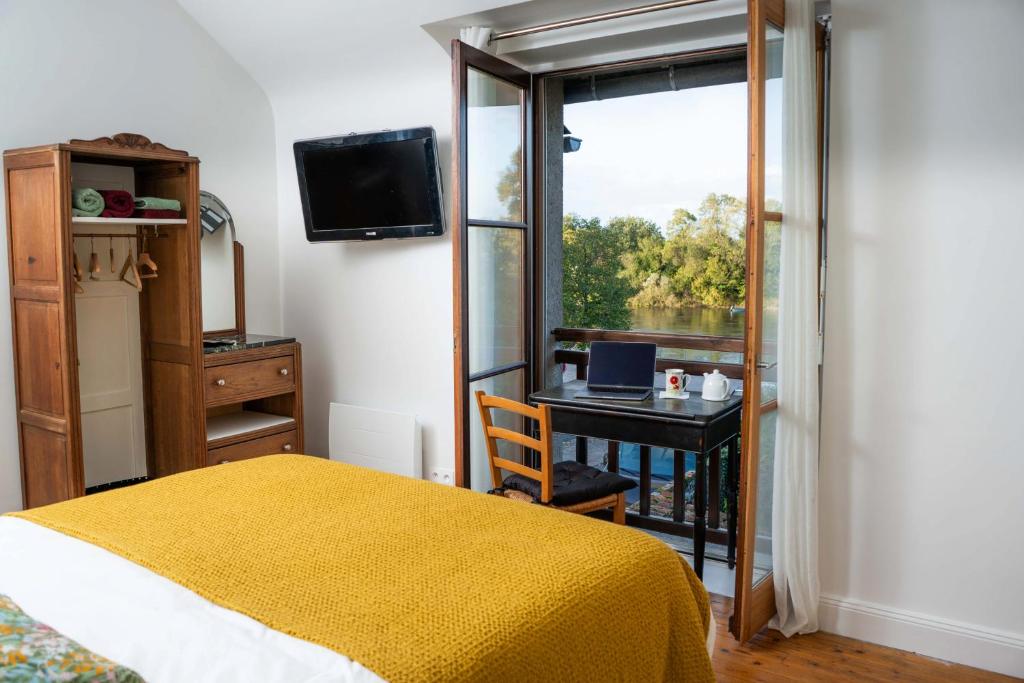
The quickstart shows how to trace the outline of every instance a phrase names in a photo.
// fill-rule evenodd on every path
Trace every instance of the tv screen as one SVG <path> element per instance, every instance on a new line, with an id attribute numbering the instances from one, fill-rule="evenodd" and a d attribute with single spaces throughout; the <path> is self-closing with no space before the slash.
<path id="1" fill-rule="evenodd" d="M 297 141 L 293 143 L 307 239 L 312 242 L 417 237 L 441 235 L 444 229 L 440 175 L 433 128 L 428 127 Z"/>

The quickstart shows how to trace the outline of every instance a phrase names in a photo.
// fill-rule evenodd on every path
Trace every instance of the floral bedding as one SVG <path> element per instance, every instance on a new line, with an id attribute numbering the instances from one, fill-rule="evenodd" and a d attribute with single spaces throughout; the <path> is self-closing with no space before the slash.
<path id="1" fill-rule="evenodd" d="M 105 682 L 128 683 L 141 683 L 143 679 L 134 672 L 90 651 L 46 625 L 36 621 L 26 614 L 6 596 L 0 594 L 0 681 L 7 683 L 30 683 L 55 681 L 81 683 Z"/>

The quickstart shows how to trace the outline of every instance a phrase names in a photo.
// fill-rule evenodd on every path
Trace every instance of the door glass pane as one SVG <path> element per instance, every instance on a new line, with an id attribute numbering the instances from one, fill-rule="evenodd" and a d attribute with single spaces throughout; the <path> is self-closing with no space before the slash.
<path id="1" fill-rule="evenodd" d="M 762 341 L 761 360 L 767 367 L 762 368 L 761 377 L 762 381 L 761 398 L 762 403 L 773 400 L 777 397 L 775 386 L 777 376 L 778 344 L 778 322 L 781 243 L 781 223 L 766 221 L 764 225 L 764 253 L 763 257 L 764 271 L 763 290 Z"/>
<path id="2" fill-rule="evenodd" d="M 770 404 L 777 399 L 778 357 L 778 320 L 781 259 L 781 223 L 765 221 L 764 225 L 762 347 L 760 360 L 763 365 L 760 372 L 762 413 L 760 419 L 759 452 L 753 581 L 755 585 L 772 570 L 772 518 L 774 466 L 777 418 L 778 410 Z M 782 133 L 783 126 L 782 83 L 783 34 L 769 24 L 767 28 L 766 61 L 767 72 L 765 106 L 765 211 L 785 211 L 782 202 Z"/>
<path id="3" fill-rule="evenodd" d="M 491 477 L 481 419 L 475 397 L 475 392 L 481 390 L 490 395 L 494 395 L 522 402 L 524 401 L 524 370 L 521 369 L 473 382 L 469 384 L 470 408 L 470 445 L 471 459 L 470 468 L 471 478 L 470 485 L 473 490 L 484 492 L 494 488 Z M 504 411 L 493 411 L 492 416 L 495 425 L 519 432 L 523 431 L 523 419 L 515 414 Z M 516 445 L 508 442 L 498 441 L 500 456 L 516 461 L 521 461 L 521 449 Z"/>
<path id="4" fill-rule="evenodd" d="M 783 80 L 782 75 L 783 53 L 783 33 L 769 24 L 766 30 L 765 132 L 765 206 L 767 211 L 782 211 L 782 152 Z"/>
<path id="5" fill-rule="evenodd" d="M 523 173 L 521 88 L 469 67 L 467 77 L 467 151 L 468 173 L 467 182 L 468 216 L 470 220 L 523 221 L 523 196 L 522 177 Z"/>
<path id="6" fill-rule="evenodd" d="M 468 242 L 469 366 L 471 375 L 524 359 L 524 274 L 523 269 L 524 233 L 521 229 L 468 226 Z"/>
<path id="7" fill-rule="evenodd" d="M 776 435 L 776 427 L 778 411 L 773 408 L 762 413 L 760 420 L 760 434 L 757 491 L 757 505 L 755 525 L 756 534 L 754 547 L 752 584 L 756 585 L 759 581 L 772 571 L 772 513 L 774 462 Z"/>

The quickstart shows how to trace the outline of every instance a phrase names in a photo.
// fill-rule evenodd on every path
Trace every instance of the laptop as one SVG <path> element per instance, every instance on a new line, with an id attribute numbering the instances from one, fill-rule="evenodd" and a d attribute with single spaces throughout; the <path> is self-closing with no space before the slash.
<path id="1" fill-rule="evenodd" d="M 647 400 L 652 394 L 655 374 L 656 352 L 656 345 L 649 343 L 625 342 L 592 342 L 589 356 L 587 389 L 576 393 L 574 397 L 637 401 Z"/>

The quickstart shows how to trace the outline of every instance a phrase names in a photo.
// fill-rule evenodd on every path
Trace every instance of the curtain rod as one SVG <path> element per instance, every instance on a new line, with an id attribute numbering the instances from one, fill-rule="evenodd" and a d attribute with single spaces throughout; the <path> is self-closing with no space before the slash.
<path id="1" fill-rule="evenodd" d="M 495 33 L 491 35 L 488 42 L 492 42 L 512 38 L 543 32 L 567 28 L 614 19 L 629 17 L 657 11 L 665 10 L 706 3 L 715 0 L 671 0 L 648 5 L 612 11 L 565 20 L 558 21 L 517 29 Z"/>

